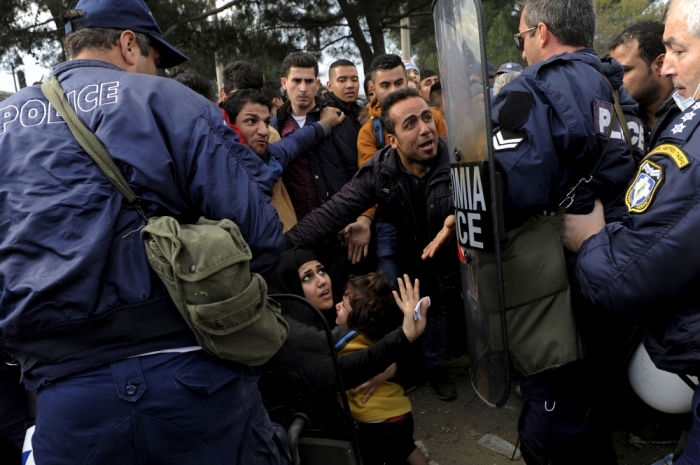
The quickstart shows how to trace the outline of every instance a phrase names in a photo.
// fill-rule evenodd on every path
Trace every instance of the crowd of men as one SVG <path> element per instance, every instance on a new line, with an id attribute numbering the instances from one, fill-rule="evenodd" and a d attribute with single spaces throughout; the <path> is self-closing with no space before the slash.
<path id="1" fill-rule="evenodd" d="M 352 61 L 341 59 L 331 64 L 323 93 L 316 58 L 300 51 L 284 58 L 282 77 L 266 77 L 251 63 L 239 61 L 225 66 L 223 86 L 215 96 L 210 82 L 192 70 L 175 69 L 170 79 L 156 76 L 156 69 L 179 66 L 187 58 L 166 42 L 143 0 L 108 2 L 82 0 L 66 17 L 66 60 L 53 71 L 80 118 L 106 146 L 148 214 L 233 219 L 252 251 L 251 269 L 273 283 L 281 250 L 294 246 L 320 250 L 339 290 L 349 274 L 382 269 L 393 283 L 405 273 L 417 278 L 432 302 L 418 360 L 438 398 L 450 401 L 458 395 L 445 367 L 451 344 L 447 326 L 463 326 L 460 264 L 453 246 L 454 228 L 445 109 L 439 75 L 392 54 L 377 56 L 363 78 Z M 696 234 L 700 233 L 699 143 L 694 136 L 700 81 L 700 0 L 674 0 L 665 23 L 643 21 L 620 32 L 603 59 L 592 49 L 597 20 L 593 0 L 524 0 L 515 43 L 528 67 L 508 62 L 488 70 L 494 134 L 516 142 L 496 148 L 494 155 L 502 180 L 505 230 L 517 229 L 534 216 L 557 211 L 567 198 L 563 243 L 572 252 L 573 302 L 587 351 L 583 360 L 521 381 L 523 408 L 518 426 L 523 456 L 527 464 L 617 464 L 606 415 L 596 405 L 601 378 L 613 377 L 632 328 L 642 327 L 645 346 L 657 367 L 679 374 L 700 374 L 700 300 L 694 291 L 700 272 Z M 32 443 L 37 463 L 144 463 L 289 463 L 285 432 L 269 420 L 257 388 L 258 369 L 222 362 L 203 353 L 179 317 L 164 287 L 151 272 L 137 234 L 143 220 L 91 161 L 35 85 L 0 103 L 0 206 L 0 345 L 11 363 L 21 365 L 22 387 L 37 392 L 38 417 Z M 0 367 L 0 435 L 21 447 L 27 410 L 16 369 Z M 700 389 L 693 398 L 694 420 L 678 465 L 700 464 Z M 618 107 L 622 113 L 605 122 L 598 112 Z M 367 103 L 358 99 L 362 77 Z"/>

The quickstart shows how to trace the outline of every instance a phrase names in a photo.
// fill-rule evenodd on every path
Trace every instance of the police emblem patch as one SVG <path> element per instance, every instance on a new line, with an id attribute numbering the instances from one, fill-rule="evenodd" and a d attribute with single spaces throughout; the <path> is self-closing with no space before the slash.
<path id="1" fill-rule="evenodd" d="M 641 213 L 647 210 L 653 199 L 656 192 L 663 181 L 663 171 L 662 167 L 650 161 L 645 160 L 640 167 L 637 176 L 635 180 L 628 190 L 625 198 L 625 202 L 630 213 Z"/>

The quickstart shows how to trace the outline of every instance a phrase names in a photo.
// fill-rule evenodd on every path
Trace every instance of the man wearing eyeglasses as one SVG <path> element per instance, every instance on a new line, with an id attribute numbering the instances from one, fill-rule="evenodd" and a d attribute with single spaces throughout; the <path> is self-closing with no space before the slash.
<path id="1" fill-rule="evenodd" d="M 525 0 L 515 43 L 529 67 L 496 96 L 493 103 L 494 155 L 504 185 L 503 206 L 506 231 L 515 229 L 535 215 L 554 214 L 562 205 L 569 212 L 591 212 L 596 198 L 602 199 L 608 218 L 617 218 L 623 209 L 622 196 L 635 172 L 635 162 L 630 150 L 644 151 L 642 124 L 637 115 L 637 105 L 621 86 L 623 77 L 622 65 L 613 60 L 602 61 L 592 48 L 596 22 L 595 0 Z M 573 297 L 580 333 L 587 347 L 586 359 L 521 381 L 523 405 L 518 427 L 522 442 L 522 453 L 527 464 L 615 464 L 616 456 L 609 433 L 597 421 L 603 408 L 589 409 L 593 406 L 607 365 L 599 360 L 613 359 L 611 352 L 620 331 L 610 317 L 603 318 L 594 308 L 587 307 Z M 627 143 L 615 116 L 613 89 L 617 89 L 629 130 L 632 149 Z M 608 344 L 602 348 L 596 344 Z"/>

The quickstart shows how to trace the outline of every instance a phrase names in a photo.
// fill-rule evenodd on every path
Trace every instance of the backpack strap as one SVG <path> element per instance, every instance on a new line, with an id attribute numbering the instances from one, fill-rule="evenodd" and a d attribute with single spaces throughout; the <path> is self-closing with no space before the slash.
<path id="1" fill-rule="evenodd" d="M 383 148 L 385 146 L 384 131 L 383 124 L 380 118 L 374 117 L 372 119 L 372 126 L 373 132 L 375 139 L 376 148 L 379 149 Z"/>
<path id="2" fill-rule="evenodd" d="M 95 162 L 109 180 L 126 199 L 129 206 L 137 210 L 144 219 L 148 219 L 141 207 L 139 198 L 129 186 L 115 162 L 99 139 L 84 125 L 68 102 L 57 79 L 55 77 L 41 85 L 41 91 L 57 112 L 65 121 L 71 132 L 79 144 Z"/>

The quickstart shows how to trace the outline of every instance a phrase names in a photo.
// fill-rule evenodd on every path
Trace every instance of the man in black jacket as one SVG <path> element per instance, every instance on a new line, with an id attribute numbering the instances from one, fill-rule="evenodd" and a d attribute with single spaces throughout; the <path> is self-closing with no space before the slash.
<path id="1" fill-rule="evenodd" d="M 333 130 L 332 135 L 302 157 L 285 172 L 284 181 L 299 220 L 327 201 L 349 181 L 357 170 L 356 132 L 348 118 Z M 279 108 L 271 123 L 283 139 L 305 125 L 319 121 L 323 103 L 315 101 L 315 94 L 319 87 L 318 72 L 318 63 L 314 57 L 306 53 L 296 52 L 286 57 L 283 62 L 283 75 L 281 82 L 288 96 L 289 100 Z"/>
<path id="2" fill-rule="evenodd" d="M 329 79 L 327 83 L 328 92 L 325 97 L 344 112 L 346 116 L 350 119 L 357 134 L 362 126 L 359 120 L 360 114 L 363 108 L 357 102 L 360 84 L 357 69 L 354 63 L 348 60 L 341 59 L 332 63 L 329 68 Z"/>
<path id="3" fill-rule="evenodd" d="M 318 243 L 344 226 L 370 207 L 378 204 L 386 214 L 385 219 L 397 227 L 402 271 L 420 279 L 422 292 L 433 299 L 427 326 L 423 339 L 423 352 L 430 382 L 440 398 L 448 400 L 457 396 L 445 367 L 447 347 L 445 305 L 459 290 L 459 271 L 457 255 L 451 248 L 442 248 L 431 258 L 422 261 L 423 250 L 442 229 L 445 219 L 454 212 L 449 170 L 449 156 L 446 141 L 439 138 L 431 110 L 415 88 L 405 88 L 389 95 L 382 104 L 382 121 L 387 132 L 389 145 L 376 153 L 341 191 L 322 206 L 309 215 L 286 234 L 285 240 L 288 247 Z"/>

